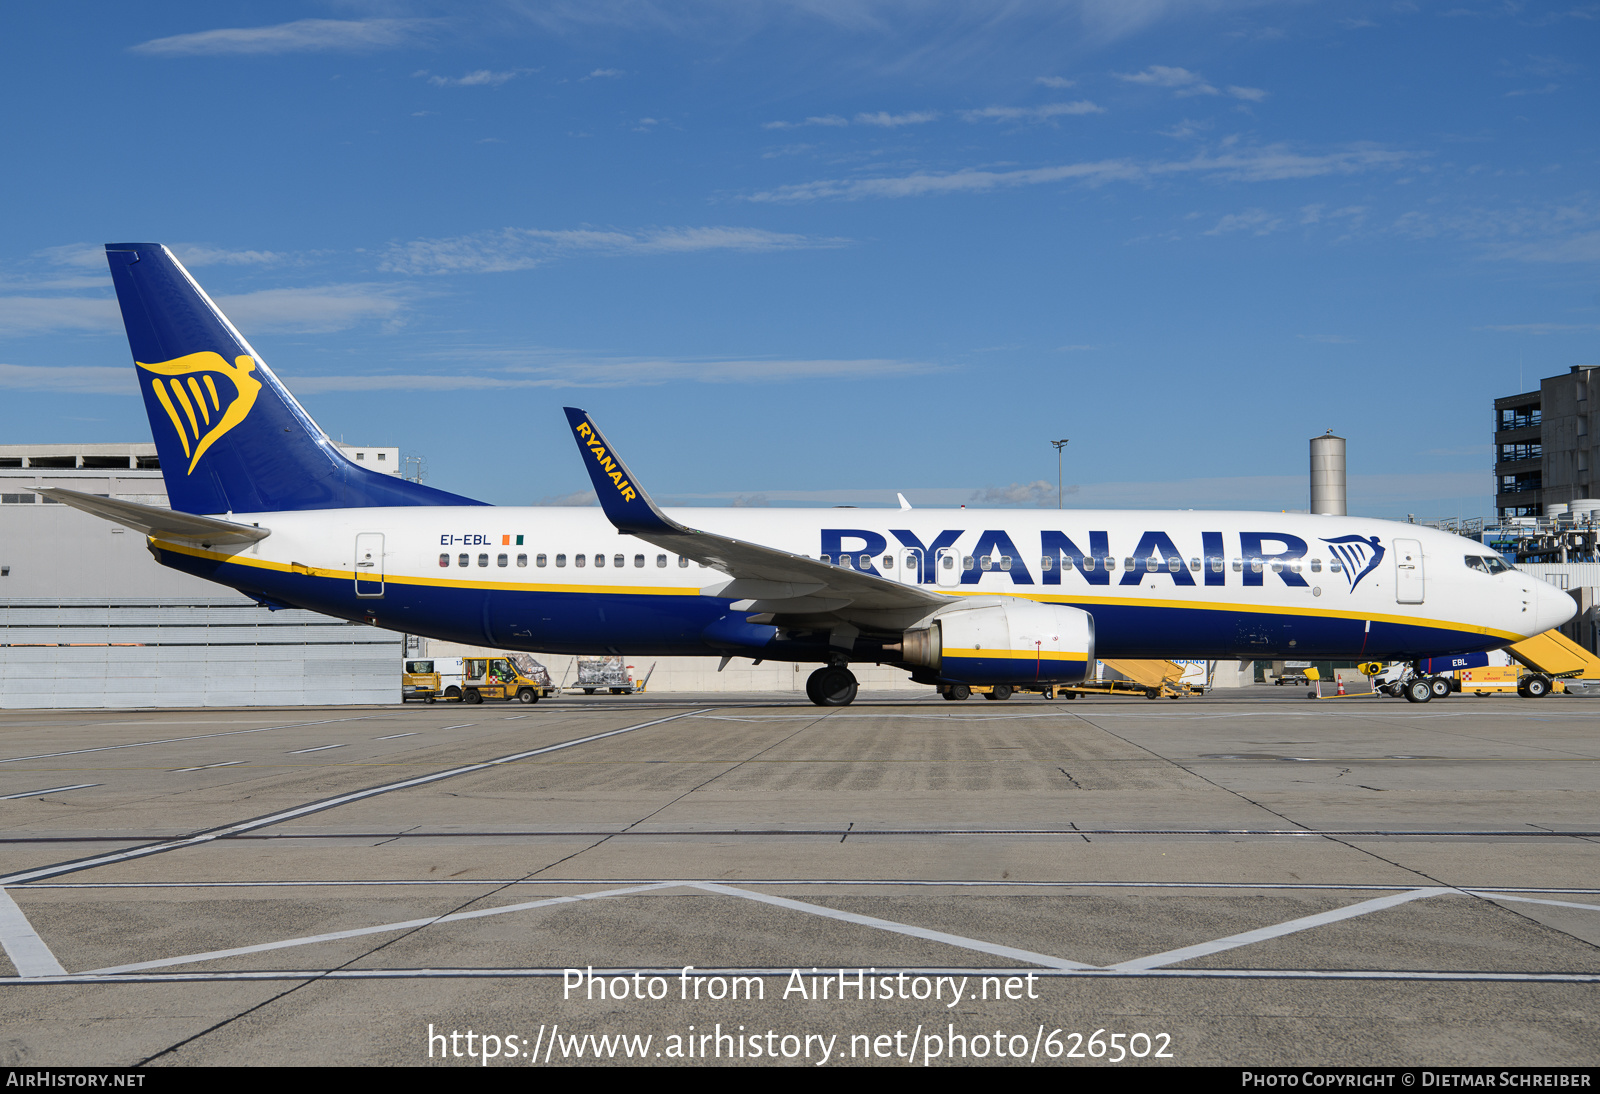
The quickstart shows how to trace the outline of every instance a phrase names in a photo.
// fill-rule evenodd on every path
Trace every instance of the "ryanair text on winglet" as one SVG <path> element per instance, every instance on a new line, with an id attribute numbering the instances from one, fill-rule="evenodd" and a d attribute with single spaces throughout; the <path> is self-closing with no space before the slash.
<path id="1" fill-rule="evenodd" d="M 633 501 L 637 495 L 630 482 L 625 480 L 615 461 L 606 455 L 606 450 L 600 443 L 587 423 L 579 423 L 575 428 L 577 433 L 585 439 L 585 444 L 612 480 L 625 501 Z"/>

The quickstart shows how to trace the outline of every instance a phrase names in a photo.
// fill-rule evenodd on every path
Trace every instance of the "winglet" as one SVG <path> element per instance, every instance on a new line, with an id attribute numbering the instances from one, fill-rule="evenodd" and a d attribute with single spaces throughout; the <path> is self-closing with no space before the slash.
<path id="1" fill-rule="evenodd" d="M 585 411 L 567 406 L 565 411 L 600 503 L 606 515 L 621 533 L 682 533 L 688 530 L 666 517 L 650 499 Z"/>

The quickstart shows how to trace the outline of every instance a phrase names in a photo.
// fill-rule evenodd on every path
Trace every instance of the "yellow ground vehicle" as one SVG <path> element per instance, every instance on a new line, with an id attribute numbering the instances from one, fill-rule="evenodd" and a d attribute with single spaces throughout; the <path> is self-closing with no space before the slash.
<path id="1" fill-rule="evenodd" d="M 1093 694 L 1143 696 L 1150 699 L 1174 698 L 1203 693 L 1204 687 L 1184 682 L 1185 666 L 1171 661 L 1108 660 L 1103 663 L 1127 678 L 1077 684 L 1034 687 L 1030 686 L 997 685 L 993 686 L 941 685 L 938 690 L 946 700 L 963 700 L 974 694 L 983 694 L 986 699 L 1003 700 L 1020 691 L 1041 692 L 1046 699 L 1062 698 L 1071 699 Z"/>
<path id="2" fill-rule="evenodd" d="M 515 699 L 524 703 L 533 703 L 554 693 L 556 688 L 525 675 L 511 659 L 506 657 L 463 658 L 462 692 L 461 701 L 468 704 L 482 703 L 485 699 L 508 700 Z"/>
<path id="3" fill-rule="evenodd" d="M 417 700 L 434 703 L 441 693 L 441 676 L 432 660 L 409 660 L 404 662 L 402 677 L 402 701 Z"/>

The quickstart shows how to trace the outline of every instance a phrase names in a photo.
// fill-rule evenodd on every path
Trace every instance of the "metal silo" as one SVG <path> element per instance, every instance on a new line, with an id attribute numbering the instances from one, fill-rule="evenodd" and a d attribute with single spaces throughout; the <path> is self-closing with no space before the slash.
<path id="1" fill-rule="evenodd" d="M 1324 435 L 1310 440 L 1310 512 L 1314 514 L 1346 515 L 1346 439 L 1333 435 L 1331 429 Z"/>

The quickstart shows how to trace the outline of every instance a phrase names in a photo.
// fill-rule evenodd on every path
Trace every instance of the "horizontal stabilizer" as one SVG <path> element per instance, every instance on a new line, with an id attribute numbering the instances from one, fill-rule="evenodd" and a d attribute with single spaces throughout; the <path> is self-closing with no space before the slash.
<path id="1" fill-rule="evenodd" d="M 266 528 L 178 512 L 169 509 L 107 498 L 62 488 L 43 488 L 39 492 L 61 503 L 160 539 L 196 543 L 203 545 L 248 543 L 266 538 L 271 532 Z"/>

